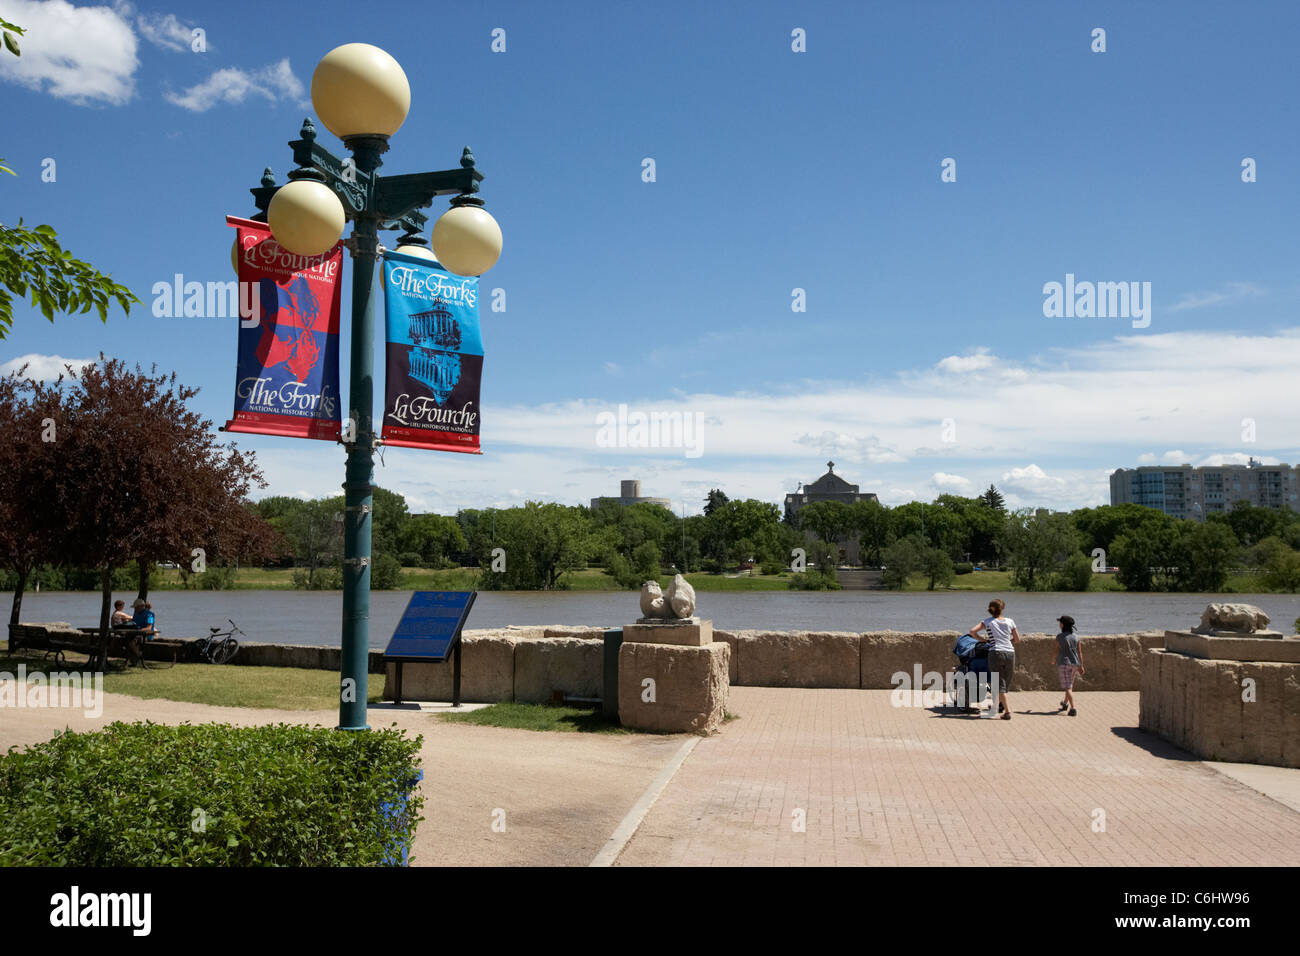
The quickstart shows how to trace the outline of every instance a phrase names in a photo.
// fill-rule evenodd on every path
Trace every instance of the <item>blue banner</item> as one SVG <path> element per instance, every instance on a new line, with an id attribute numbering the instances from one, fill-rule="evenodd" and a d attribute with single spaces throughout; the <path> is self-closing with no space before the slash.
<path id="1" fill-rule="evenodd" d="M 452 275 L 430 260 L 386 251 L 383 264 L 386 311 L 386 397 L 382 433 L 384 444 L 479 454 L 480 392 L 483 358 L 478 309 L 478 278 Z"/>

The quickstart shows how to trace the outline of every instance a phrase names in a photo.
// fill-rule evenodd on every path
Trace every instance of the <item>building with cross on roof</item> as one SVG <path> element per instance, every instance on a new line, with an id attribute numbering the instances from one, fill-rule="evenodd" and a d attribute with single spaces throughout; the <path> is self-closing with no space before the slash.
<path id="1" fill-rule="evenodd" d="M 860 501 L 879 501 L 876 493 L 860 493 L 859 485 L 850 483 L 834 473 L 835 462 L 828 460 L 826 473 L 812 483 L 800 485 L 796 492 L 786 495 L 784 501 L 785 518 L 796 525 L 799 511 L 806 505 L 826 501 L 836 501 L 848 505 Z M 838 542 L 841 561 L 853 564 L 860 563 L 857 538 L 853 536 Z M 816 538 L 811 532 L 806 532 L 805 537 L 810 541 Z"/>
<path id="2" fill-rule="evenodd" d="M 827 473 L 808 485 L 802 485 L 794 494 L 786 494 L 784 504 L 786 517 L 793 522 L 801 508 L 808 504 L 821 501 L 837 501 L 847 504 L 865 500 L 878 500 L 877 495 L 873 493 L 860 493 L 858 484 L 851 484 L 833 472 L 835 462 L 827 461 Z"/>

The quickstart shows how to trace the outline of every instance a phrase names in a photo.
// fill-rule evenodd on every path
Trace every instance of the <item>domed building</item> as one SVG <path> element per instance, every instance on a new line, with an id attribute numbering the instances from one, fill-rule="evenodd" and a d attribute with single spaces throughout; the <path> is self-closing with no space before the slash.
<path id="1" fill-rule="evenodd" d="M 799 511 L 808 504 L 826 501 L 834 501 L 849 505 L 859 501 L 879 501 L 876 493 L 861 493 L 858 485 L 850 483 L 833 472 L 834 462 L 828 460 L 826 473 L 812 483 L 800 485 L 796 492 L 786 495 L 784 501 L 785 518 L 796 525 Z M 838 541 L 841 563 L 860 564 L 858 543 L 855 536 Z M 805 536 L 809 541 L 816 540 L 816 536 L 806 531 Z"/>

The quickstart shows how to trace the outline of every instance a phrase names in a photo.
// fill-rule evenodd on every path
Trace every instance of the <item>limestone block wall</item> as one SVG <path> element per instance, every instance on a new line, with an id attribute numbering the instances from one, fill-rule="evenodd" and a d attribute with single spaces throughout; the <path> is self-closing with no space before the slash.
<path id="1" fill-rule="evenodd" d="M 548 704 L 557 690 L 573 697 L 596 698 L 602 697 L 604 628 L 588 627 L 537 626 L 487 630 L 464 630 L 463 635 L 461 699 L 467 702 L 517 701 Z M 412 701 L 431 700 L 448 701 L 452 698 L 453 668 L 450 661 L 444 664 L 409 663 L 403 664 L 402 699 Z M 396 664 L 388 663 L 386 669 L 385 699 L 392 699 L 395 688 Z"/>
<path id="2" fill-rule="evenodd" d="M 892 676 L 899 671 L 912 675 L 917 664 L 925 672 L 947 673 L 956 663 L 951 651 L 959 632 L 792 632 L 714 629 L 714 641 L 728 645 L 727 665 L 729 684 L 739 686 L 814 687 L 893 689 Z M 601 697 L 604 628 L 551 626 L 487 631 L 465 631 L 461 697 L 468 701 L 513 700 L 548 703 L 557 689 L 576 697 Z M 1078 690 L 1138 691 L 1145 650 L 1163 645 L 1163 631 L 1128 634 L 1083 636 L 1083 653 L 1088 672 L 1075 682 Z M 1054 636 L 1026 635 L 1018 645 L 1015 687 L 1022 690 L 1057 689 Z M 403 699 L 448 700 L 451 694 L 451 665 L 406 664 L 404 671 Z M 387 670 L 392 689 L 393 666 Z"/>
<path id="3" fill-rule="evenodd" d="M 715 629 L 714 637 L 731 645 L 730 676 L 732 684 L 754 686 L 893 688 L 892 676 L 899 671 L 911 675 L 919 663 L 922 672 L 946 673 L 956 665 L 952 650 L 960 632 L 772 632 L 752 630 L 724 631 Z M 1081 642 L 1087 673 L 1075 681 L 1079 690 L 1139 690 L 1143 654 L 1149 648 L 1163 646 L 1163 631 L 1113 635 L 1082 635 Z M 1055 664 L 1056 642 L 1053 635 L 1024 635 L 1017 646 L 1017 664 L 1014 687 L 1024 690 L 1056 689 L 1059 682 Z"/>
<path id="4" fill-rule="evenodd" d="M 729 645 L 727 668 L 730 685 L 891 689 L 895 672 L 948 672 L 956 663 L 951 651 L 959 632 L 855 632 L 736 630 L 714 629 L 714 640 Z M 547 703 L 557 689 L 576 697 L 600 697 L 601 693 L 604 627 L 541 625 L 463 632 L 462 698 L 469 701 L 515 700 Z M 1164 632 L 1081 636 L 1087 673 L 1077 679 L 1078 690 L 1130 691 L 1140 689 L 1146 652 L 1163 646 Z M 244 643 L 233 664 L 257 666 L 284 666 L 338 670 L 340 651 L 337 647 Z M 1056 689 L 1055 640 L 1051 635 L 1025 635 L 1018 647 L 1014 690 Z M 404 664 L 402 698 L 413 700 L 449 700 L 451 695 L 451 664 Z M 370 652 L 370 672 L 387 674 L 389 698 L 396 665 L 384 665 L 380 651 Z M 25 635 L 33 629 L 59 625 L 23 625 Z"/>
<path id="5" fill-rule="evenodd" d="M 570 696 L 589 698 L 601 698 L 603 677 L 603 641 L 570 637 L 550 637 L 537 640 L 522 640 L 515 644 L 513 700 L 537 704 L 550 702 L 555 691 L 560 690 Z"/>
<path id="6" fill-rule="evenodd" d="M 1300 664 L 1202 659 L 1160 649 L 1148 650 L 1142 671 L 1139 726 L 1204 759 L 1266 764 L 1300 769 Z M 1242 699 L 1245 679 L 1253 680 L 1253 700 Z"/>

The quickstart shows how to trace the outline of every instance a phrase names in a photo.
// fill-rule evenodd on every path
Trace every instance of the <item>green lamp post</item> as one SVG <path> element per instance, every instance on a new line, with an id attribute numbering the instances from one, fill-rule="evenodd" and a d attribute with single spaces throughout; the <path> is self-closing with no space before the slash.
<path id="1" fill-rule="evenodd" d="M 269 170 L 253 193 L 259 212 L 254 218 L 266 221 L 276 241 L 291 252 L 306 256 L 320 255 L 335 245 L 347 220 L 354 228 L 346 243 L 355 261 L 352 290 L 348 417 L 341 440 L 346 448 L 342 636 L 339 729 L 367 730 L 368 638 L 374 448 L 380 443 L 373 422 L 374 273 L 380 254 L 378 231 L 402 229 L 398 251 L 436 259 L 452 273 L 479 276 L 495 264 L 503 244 L 500 229 L 475 194 L 482 178 L 469 147 L 464 148 L 459 169 L 391 176 L 377 176 L 389 139 L 404 122 L 410 103 L 410 87 L 400 65 L 386 52 L 368 44 L 352 43 L 334 49 L 319 62 L 312 79 L 312 103 L 322 123 L 342 141 L 353 157 L 344 162 L 317 143 L 311 119 L 305 120 L 298 139 L 289 143 L 297 166 L 284 186 L 276 186 Z M 432 255 L 420 234 L 427 220 L 419 210 L 444 194 L 455 197 L 432 231 Z"/>

